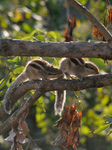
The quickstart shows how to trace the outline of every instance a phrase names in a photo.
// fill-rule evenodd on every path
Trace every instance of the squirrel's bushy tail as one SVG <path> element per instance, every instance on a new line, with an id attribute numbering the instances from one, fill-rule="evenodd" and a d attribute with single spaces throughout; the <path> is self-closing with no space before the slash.
<path id="1" fill-rule="evenodd" d="M 26 74 L 25 73 L 21 73 L 16 79 L 10 86 L 6 92 L 5 96 L 4 97 L 4 104 L 3 102 L 4 108 L 6 113 L 10 114 L 11 112 L 11 110 L 14 104 L 13 103 L 13 99 L 11 99 L 11 95 L 13 94 L 17 87 L 18 86 L 24 81 L 28 78 Z"/>
<path id="2" fill-rule="evenodd" d="M 56 91 L 55 92 L 55 96 L 56 94 L 55 99 L 54 109 L 55 111 L 55 115 L 61 115 L 61 114 L 63 110 L 66 99 L 66 91 L 60 90 Z"/>

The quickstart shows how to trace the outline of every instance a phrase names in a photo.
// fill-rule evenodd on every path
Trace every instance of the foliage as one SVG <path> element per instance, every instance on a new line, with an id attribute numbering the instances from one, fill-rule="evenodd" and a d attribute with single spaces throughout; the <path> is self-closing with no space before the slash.
<path id="1" fill-rule="evenodd" d="M 0 0 L 0 38 L 13 38 L 27 40 L 46 41 L 44 42 L 52 41 L 57 42 L 64 41 L 64 30 L 67 25 L 66 16 L 65 1 L 55 0 L 34 0 L 28 1 L 14 0 L 10 1 L 6 0 Z M 101 149 L 101 145 L 105 142 L 104 149 L 108 150 L 112 149 L 111 143 L 112 137 L 112 124 L 111 126 L 112 118 L 112 105 L 111 103 L 112 99 L 111 90 L 112 92 L 112 87 L 103 87 L 105 88 L 92 89 L 80 91 L 76 93 L 81 101 L 83 109 L 82 123 L 80 131 L 80 135 L 81 139 L 79 145 L 79 147 L 87 148 L 88 138 L 91 138 L 91 142 L 89 150 L 97 149 L 95 150 Z M 37 145 L 43 149 L 54 149 L 54 147 L 47 143 L 51 143 L 55 139 L 57 135 L 57 131 L 53 127 L 53 126 L 58 118 L 59 117 L 54 115 L 54 92 L 46 92 L 30 109 L 29 114 L 27 118 L 28 128 L 29 126 L 31 136 L 37 140 Z M 6 58 L 0 57 L 0 99 L 2 104 L 3 97 L 5 93 L 7 88 L 17 76 L 24 68 L 25 63 L 30 59 L 39 57 L 18 57 L 8 57 Z M 93 31 L 93 26 L 79 13 L 76 10 L 72 12 L 76 14 L 76 27 L 74 31 L 73 30 L 74 39 L 78 41 L 89 41 L 87 40 L 96 41 L 100 41 L 99 37 L 94 37 L 92 33 Z M 102 0 L 78 0 L 83 4 L 87 6 L 87 7 L 94 16 L 103 23 L 104 16 L 106 13 L 106 1 Z M 97 64 L 100 69 L 100 73 L 104 73 L 106 72 L 111 73 L 112 71 L 111 67 L 112 63 L 110 60 L 107 66 L 102 59 L 95 59 L 91 58 L 90 60 Z M 73 92 L 67 91 L 67 100 L 66 105 L 68 105 L 75 101 Z M 9 149 L 9 144 L 3 141 L 3 137 L 1 135 L 0 140 L 0 147 L 3 149 Z M 58 66 L 60 59 L 56 58 L 43 58 L 57 66 Z M 31 91 L 25 95 L 25 99 L 35 92 L 34 91 Z M 8 132 L 3 134 L 4 137 L 8 136 Z M 34 149 L 32 144 L 29 149 Z M 94 146 L 99 144 L 100 142 L 100 147 Z M 97 141 L 93 138 L 96 137 Z"/>

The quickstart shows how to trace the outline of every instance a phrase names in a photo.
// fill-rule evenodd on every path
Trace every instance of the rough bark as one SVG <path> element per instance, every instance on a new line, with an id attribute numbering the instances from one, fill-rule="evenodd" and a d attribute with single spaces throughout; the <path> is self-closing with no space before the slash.
<path id="1" fill-rule="evenodd" d="M 47 42 L 31 41 L 16 40 L 10 39 L 4 39 L 0 40 L 0 55 L 3 56 L 29 56 L 54 57 L 78 57 L 76 58 L 84 57 L 93 58 L 91 57 L 97 58 L 108 59 L 112 59 L 112 50 L 108 45 L 108 43 L 104 42 L 95 43 L 89 42 L 65 42 L 59 43 L 51 42 L 45 43 Z"/>
<path id="2" fill-rule="evenodd" d="M 32 103 L 37 100 L 41 95 L 43 92 L 42 90 L 41 92 L 41 88 L 39 92 L 39 89 L 36 93 L 35 91 L 35 95 L 34 93 L 23 105 L 10 116 L 0 127 L 0 135 L 10 127 L 14 121 L 16 121 L 25 111 L 26 110 L 32 105 L 30 104 L 34 104 Z"/>
<path id="3" fill-rule="evenodd" d="M 14 99 L 13 103 L 14 103 L 23 95 L 27 92 L 32 89 L 36 89 L 38 91 L 33 95 L 24 103 L 22 107 L 21 107 L 10 117 L 0 126 L 0 134 L 4 132 L 14 121 L 18 119 L 19 116 L 28 108 L 41 96 L 46 92 L 51 91 L 60 90 L 70 90 L 75 91 L 82 90 L 90 88 L 97 88 L 101 87 L 108 86 L 112 85 L 112 74 L 107 74 L 103 75 L 99 75 L 82 78 L 84 79 L 82 81 L 78 79 L 70 80 L 63 79 L 49 80 L 43 81 L 37 80 L 29 81 L 25 82 L 17 88 L 15 92 L 12 96 L 12 99 Z M 1 120 L 4 117 L 5 113 L 3 109 L 3 105 L 1 105 L 0 111 L 0 115 L 2 112 Z"/>

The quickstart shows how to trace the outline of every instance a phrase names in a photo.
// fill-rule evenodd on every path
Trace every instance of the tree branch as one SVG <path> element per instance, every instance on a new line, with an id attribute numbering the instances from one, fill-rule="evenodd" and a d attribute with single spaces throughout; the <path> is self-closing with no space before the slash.
<path id="1" fill-rule="evenodd" d="M 96 28 L 97 26 L 97 28 L 99 31 L 109 43 L 109 45 L 112 49 L 112 36 L 110 32 L 105 28 L 105 26 L 100 23 L 89 11 L 85 6 L 81 5 L 78 1 L 74 0 L 68 0 L 70 4 L 84 15 Z"/>
<path id="2" fill-rule="evenodd" d="M 42 94 L 43 93 L 41 89 L 40 88 L 40 92 L 39 90 L 32 95 L 23 105 L 10 116 L 0 127 L 0 135 L 12 125 L 14 121 L 15 122 L 25 111 L 26 110 L 39 98 Z"/>
<path id="3" fill-rule="evenodd" d="M 112 74 L 110 73 L 111 74 L 100 75 L 92 76 L 83 78 L 83 81 L 79 80 L 80 79 L 68 80 L 64 79 L 46 80 L 47 81 L 41 80 L 33 80 L 25 82 L 18 87 L 15 92 L 12 96 L 12 99 L 14 99 L 13 103 L 15 103 L 18 99 L 19 98 L 27 92 L 32 89 L 36 89 L 37 90 L 34 95 L 31 96 L 23 105 L 8 118 L 0 127 L 0 134 L 4 132 L 13 122 L 17 120 L 20 115 L 27 109 L 41 96 L 46 92 L 50 91 L 61 90 L 66 90 L 77 91 L 90 88 L 97 88 L 101 87 L 108 86 L 112 85 Z M 0 112 L 2 107 L 3 109 L 3 104 L 0 109 Z M 3 119 L 3 116 L 2 117 Z"/>
<path id="4" fill-rule="evenodd" d="M 1 39 L 0 42 L 0 55 L 3 56 L 34 56 L 51 57 L 78 57 L 76 58 L 84 57 L 93 58 L 91 57 L 97 58 L 108 59 L 112 59 L 112 50 L 108 45 L 108 43 L 104 42 L 97 43 L 79 42 L 65 42 L 59 43 L 51 42 L 45 43 L 47 42 L 31 41 L 16 40 L 10 39 Z"/>

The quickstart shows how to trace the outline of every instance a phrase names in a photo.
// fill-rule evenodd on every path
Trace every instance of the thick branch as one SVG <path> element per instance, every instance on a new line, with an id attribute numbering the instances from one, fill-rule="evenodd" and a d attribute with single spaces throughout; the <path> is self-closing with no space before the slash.
<path id="1" fill-rule="evenodd" d="M 27 41 L 17 40 L 7 39 L 4 39 L 0 40 L 0 55 L 3 56 L 34 56 L 51 57 L 78 57 L 76 58 L 84 57 L 93 58 L 91 57 L 97 58 L 108 59 L 112 59 L 112 50 L 108 45 L 108 43 L 104 42 L 96 43 L 80 42 L 69 42 L 63 43 L 65 42 L 60 43 L 48 42 L 50 43 L 40 42 Z"/>
<path id="2" fill-rule="evenodd" d="M 0 135 L 12 125 L 12 123 L 16 121 L 25 111 L 26 110 L 41 96 L 44 91 L 44 89 L 42 92 L 42 89 L 40 89 L 32 95 L 23 105 L 10 116 L 0 127 Z"/>
<path id="3" fill-rule="evenodd" d="M 12 99 L 14 99 L 14 103 L 23 95 L 27 92 L 32 89 L 37 89 L 37 91 L 32 97 L 27 100 L 23 106 L 22 108 L 17 111 L 5 122 L 0 127 L 0 133 L 1 133 L 7 129 L 7 127 L 13 123 L 24 111 L 28 108 L 41 96 L 46 92 L 48 91 L 63 90 L 69 90 L 76 91 L 91 88 L 97 88 L 101 87 L 108 86 L 112 85 L 112 74 L 106 74 L 104 75 L 100 75 L 87 77 L 83 78 L 83 81 L 79 80 L 80 79 L 69 80 L 63 79 L 49 80 L 43 81 L 37 80 L 29 81 L 25 82 L 17 88 L 15 92 L 12 96 Z M 3 104 L 0 109 L 0 115 L 2 110 L 3 112 Z M 5 115 L 5 112 L 4 114 L 1 115 Z M 3 116 L 0 117 L 3 118 Z"/>
<path id="4" fill-rule="evenodd" d="M 89 11 L 85 6 L 81 5 L 78 1 L 74 0 L 68 0 L 70 4 L 84 15 L 94 26 L 98 28 L 98 29 L 109 43 L 110 44 L 111 44 L 112 40 L 112 36 L 110 32 L 105 28 L 105 26 L 100 23 Z M 110 45 L 111 47 L 112 47 L 112 45 Z"/>

